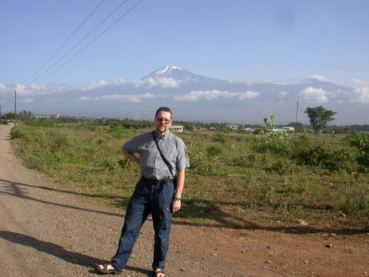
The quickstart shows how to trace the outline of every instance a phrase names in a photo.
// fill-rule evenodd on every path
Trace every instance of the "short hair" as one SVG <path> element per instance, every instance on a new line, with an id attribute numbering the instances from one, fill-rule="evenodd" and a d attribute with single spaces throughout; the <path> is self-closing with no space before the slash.
<path id="1" fill-rule="evenodd" d="M 156 110 L 155 117 L 156 118 L 159 113 L 162 112 L 169 112 L 172 118 L 172 112 L 170 108 L 168 107 L 163 107 L 165 106 L 161 107 L 160 107 Z"/>

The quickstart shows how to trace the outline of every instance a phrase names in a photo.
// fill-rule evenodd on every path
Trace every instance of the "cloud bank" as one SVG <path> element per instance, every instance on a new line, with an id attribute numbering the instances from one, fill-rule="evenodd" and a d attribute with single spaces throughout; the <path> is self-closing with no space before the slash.
<path id="1" fill-rule="evenodd" d="M 245 100 L 252 99 L 258 96 L 260 94 L 257 92 L 252 91 L 240 92 L 233 92 L 217 90 L 207 90 L 201 91 L 191 91 L 190 93 L 182 95 L 176 96 L 175 95 L 174 100 L 179 101 L 196 101 L 205 100 L 209 101 L 214 100 L 221 98 L 237 98 L 242 101 Z"/>

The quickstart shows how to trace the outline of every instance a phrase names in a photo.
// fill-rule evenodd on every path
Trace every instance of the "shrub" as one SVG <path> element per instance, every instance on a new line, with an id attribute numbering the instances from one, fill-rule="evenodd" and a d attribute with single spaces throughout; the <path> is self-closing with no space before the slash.
<path id="1" fill-rule="evenodd" d="M 253 167 L 256 165 L 254 164 L 258 162 L 258 157 L 254 154 L 248 154 L 250 155 L 246 155 L 238 156 L 232 159 L 230 163 L 232 166 L 249 167 Z"/>
<path id="2" fill-rule="evenodd" d="M 26 131 L 21 127 L 17 126 L 17 127 L 12 128 L 10 134 L 11 139 L 21 139 L 26 137 Z"/>
<path id="3" fill-rule="evenodd" d="M 123 125 L 117 122 L 110 124 L 109 127 L 109 133 L 115 138 L 121 138 L 123 135 L 124 129 Z"/>
<path id="4" fill-rule="evenodd" d="M 223 151 L 221 147 L 217 146 L 211 146 L 207 148 L 207 156 L 210 157 L 217 157 L 221 155 L 222 155 Z"/>
<path id="5" fill-rule="evenodd" d="M 288 141 L 280 137 L 272 135 L 263 139 L 255 149 L 256 152 L 263 153 L 269 152 L 283 155 L 288 154 L 290 150 Z"/>
<path id="6" fill-rule="evenodd" d="M 358 149 L 358 153 L 356 159 L 358 163 L 364 167 L 364 168 L 369 169 L 369 134 L 357 133 L 353 133 L 345 138 L 349 141 L 350 145 L 355 147 Z"/>
<path id="7" fill-rule="evenodd" d="M 67 147 L 69 144 L 69 140 L 67 135 L 65 134 L 53 134 L 52 138 L 50 142 L 50 148 L 52 152 L 54 152 L 58 150 L 63 147 Z"/>
<path id="8" fill-rule="evenodd" d="M 217 132 L 213 137 L 213 141 L 216 142 L 222 143 L 226 143 L 228 139 L 228 135 L 224 132 Z"/>
<path id="9" fill-rule="evenodd" d="M 287 160 L 280 160 L 274 163 L 270 166 L 266 168 L 266 169 L 270 171 L 274 171 L 280 174 L 286 173 L 291 171 L 292 167 L 291 162 Z"/>
<path id="10" fill-rule="evenodd" d="M 360 195 L 342 195 L 340 200 L 338 204 L 338 208 L 344 212 L 349 213 L 360 210 L 363 211 L 369 211 L 369 195 L 367 194 L 364 194 Z"/>
<path id="11" fill-rule="evenodd" d="M 279 193 L 290 194 L 290 193 L 301 194 L 307 191 L 307 189 L 306 185 L 298 183 L 291 183 L 287 181 L 285 181 L 279 191 L 278 191 Z"/>
<path id="12" fill-rule="evenodd" d="M 308 165 L 319 166 L 326 169 L 331 170 L 348 169 L 347 163 L 349 163 L 352 159 L 350 154 L 347 150 L 343 149 L 336 150 L 332 150 L 323 145 L 317 145 L 315 146 L 311 146 L 306 149 L 303 149 L 297 152 L 296 153 L 295 157 L 298 161 L 300 163 Z"/>

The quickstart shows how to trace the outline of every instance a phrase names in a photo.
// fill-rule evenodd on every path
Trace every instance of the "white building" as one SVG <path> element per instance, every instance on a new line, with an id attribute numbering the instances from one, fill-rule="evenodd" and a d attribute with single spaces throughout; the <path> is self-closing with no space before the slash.
<path id="1" fill-rule="evenodd" d="M 175 125 L 171 126 L 170 130 L 171 132 L 182 133 L 184 129 L 185 128 L 181 125 Z"/>
<path id="2" fill-rule="evenodd" d="M 239 125 L 235 124 L 229 124 L 227 125 L 226 126 L 226 127 L 232 129 L 230 130 L 237 131 L 239 129 Z"/>

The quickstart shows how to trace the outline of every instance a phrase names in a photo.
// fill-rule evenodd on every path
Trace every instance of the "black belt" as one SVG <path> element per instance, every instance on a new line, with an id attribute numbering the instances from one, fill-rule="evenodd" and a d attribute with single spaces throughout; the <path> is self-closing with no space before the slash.
<path id="1" fill-rule="evenodd" d="M 166 177 L 162 179 L 151 178 L 147 178 L 143 176 L 141 176 L 141 179 L 145 181 L 145 182 L 149 182 L 157 184 L 161 184 L 169 180 L 173 181 L 172 180 L 172 179 L 168 177 Z"/>

